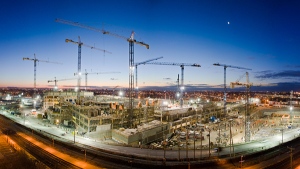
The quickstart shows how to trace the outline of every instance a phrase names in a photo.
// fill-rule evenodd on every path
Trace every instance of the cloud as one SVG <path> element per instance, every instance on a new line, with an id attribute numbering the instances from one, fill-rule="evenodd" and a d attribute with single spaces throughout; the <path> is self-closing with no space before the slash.
<path id="1" fill-rule="evenodd" d="M 270 71 L 269 70 L 265 71 L 257 72 L 257 76 L 256 74 L 255 78 L 262 79 L 285 79 L 296 78 L 294 77 L 299 78 L 300 76 L 300 71 L 298 70 L 287 70 L 276 72 Z"/>
<path id="2" fill-rule="evenodd" d="M 285 67 L 290 68 L 300 68 L 300 65 L 285 65 Z"/>

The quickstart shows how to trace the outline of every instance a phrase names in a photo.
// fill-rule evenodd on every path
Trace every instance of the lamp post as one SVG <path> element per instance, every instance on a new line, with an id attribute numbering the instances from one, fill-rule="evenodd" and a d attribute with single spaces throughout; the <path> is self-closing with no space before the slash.
<path id="1" fill-rule="evenodd" d="M 25 125 L 25 119 L 26 115 L 25 111 L 23 111 L 24 115 L 24 127 Z M 22 103 L 20 106 L 20 112 L 22 109 Z"/>
<path id="2" fill-rule="evenodd" d="M 218 135 L 219 139 L 218 140 L 218 156 L 219 158 L 220 146 L 220 140 L 221 142 L 220 132 L 221 128 L 220 130 L 220 121 L 218 121 L 218 131 L 219 129 Z"/>
<path id="3" fill-rule="evenodd" d="M 187 130 L 186 135 L 186 159 L 188 159 L 188 142 L 189 130 Z"/>
<path id="4" fill-rule="evenodd" d="M 240 168 L 242 168 L 242 163 L 244 162 L 243 158 L 243 154 L 241 157 L 240 164 Z"/>
<path id="5" fill-rule="evenodd" d="M 177 145 L 178 143 L 178 158 L 180 161 L 180 146 L 181 142 L 180 141 L 180 137 L 179 137 L 178 141 Z"/>
<path id="6" fill-rule="evenodd" d="M 231 158 L 232 150 L 233 148 L 233 152 L 234 154 L 233 144 L 232 135 L 231 124 L 233 120 L 231 119 L 229 119 L 230 127 L 230 156 Z"/>
<path id="7" fill-rule="evenodd" d="M 85 155 L 84 153 L 85 157 L 85 162 L 86 160 L 86 149 L 84 149 L 80 151 L 84 151 Z"/>
<path id="8" fill-rule="evenodd" d="M 195 128 L 194 131 L 194 161 L 195 159 L 195 148 L 196 150 L 195 143 L 196 137 L 195 132 Z"/>
<path id="9" fill-rule="evenodd" d="M 296 148 L 288 147 L 286 148 L 290 149 L 290 168 L 293 169 L 293 150 Z"/>
<path id="10" fill-rule="evenodd" d="M 163 142 L 164 156 L 164 160 L 166 156 L 166 140 L 164 138 Z"/>
<path id="11" fill-rule="evenodd" d="M 283 128 L 281 129 L 282 135 L 282 142 L 281 142 L 283 145 Z"/>
<path id="12" fill-rule="evenodd" d="M 75 139 L 76 131 L 76 127 L 75 125 L 74 132 L 74 145 L 75 143 Z"/>
<path id="13" fill-rule="evenodd" d="M 202 158 L 202 129 L 200 129 L 200 147 L 201 153 L 200 154 L 200 158 Z"/>
<path id="14" fill-rule="evenodd" d="M 292 114 L 293 107 L 291 105 L 289 109 L 290 109 L 290 119 L 291 125 L 293 123 L 293 119 Z"/>
<path id="15" fill-rule="evenodd" d="M 211 155 L 211 151 L 210 138 L 210 131 L 212 130 L 208 129 L 209 133 L 208 135 L 209 137 L 209 141 L 208 145 L 209 149 L 209 158 Z"/>

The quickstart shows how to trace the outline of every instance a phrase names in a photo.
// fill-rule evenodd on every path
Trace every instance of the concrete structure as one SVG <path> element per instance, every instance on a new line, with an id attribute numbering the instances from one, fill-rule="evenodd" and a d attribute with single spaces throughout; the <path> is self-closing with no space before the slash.
<path id="1" fill-rule="evenodd" d="M 156 141 L 161 141 L 168 138 L 173 132 L 173 131 L 170 127 L 169 123 L 162 123 L 157 120 L 155 120 L 148 123 L 145 123 L 141 125 L 134 129 L 126 129 L 122 128 L 118 129 L 114 129 L 112 132 L 112 139 L 125 144 L 147 144 Z"/>
<path id="2" fill-rule="evenodd" d="M 50 107 L 54 107 L 55 104 L 59 104 L 59 99 L 61 96 L 64 100 L 72 103 L 75 104 L 77 100 L 77 92 L 73 91 L 51 91 L 44 93 L 43 101 L 44 99 L 43 106 L 44 111 Z M 92 97 L 94 95 L 93 92 L 86 92 L 82 91 L 81 93 L 80 91 L 80 97 L 84 98 L 87 97 Z"/>
<path id="3" fill-rule="evenodd" d="M 163 100 L 157 99 L 142 99 L 134 101 L 133 116 L 133 128 L 129 128 L 130 126 L 128 118 L 130 113 L 127 111 L 128 99 L 124 97 L 120 97 L 105 95 L 94 96 L 92 92 L 81 92 L 80 104 L 77 103 L 77 92 L 62 92 L 56 91 L 45 93 L 44 100 L 44 105 L 45 113 L 50 123 L 64 126 L 67 125 L 70 127 L 76 128 L 79 134 L 86 134 L 87 136 L 92 132 L 110 132 L 113 139 L 119 142 L 127 144 L 145 144 L 161 140 L 168 137 L 173 133 L 172 122 L 176 120 L 184 118 L 184 123 L 196 123 L 194 116 L 198 113 L 191 107 L 178 108 L 180 107 L 169 108 L 161 107 Z"/>

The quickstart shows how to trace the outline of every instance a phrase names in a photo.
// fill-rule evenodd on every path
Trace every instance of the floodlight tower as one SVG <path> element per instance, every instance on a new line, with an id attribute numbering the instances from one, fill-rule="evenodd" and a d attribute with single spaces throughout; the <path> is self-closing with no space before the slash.
<path id="1" fill-rule="evenodd" d="M 226 90 L 227 92 L 226 85 L 226 71 L 227 67 L 231 68 L 242 69 L 249 70 L 253 70 L 251 69 L 246 68 L 235 66 L 229 65 L 217 63 L 212 64 L 215 66 L 220 66 L 224 67 L 224 99 L 223 97 L 224 105 L 224 115 L 226 118 Z"/>

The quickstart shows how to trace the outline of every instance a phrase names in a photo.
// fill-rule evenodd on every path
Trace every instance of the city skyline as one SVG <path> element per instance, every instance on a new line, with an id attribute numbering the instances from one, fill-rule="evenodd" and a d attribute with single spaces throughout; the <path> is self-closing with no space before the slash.
<path id="1" fill-rule="evenodd" d="M 146 43 L 150 45 L 150 50 L 136 44 L 134 49 L 135 55 L 135 63 L 158 57 L 163 56 L 158 62 L 191 63 L 201 64 L 201 67 L 184 67 L 184 83 L 187 88 L 202 89 L 222 89 L 224 81 L 224 74 L 223 67 L 212 66 L 217 63 L 249 68 L 250 82 L 257 84 L 270 84 L 278 86 L 266 87 L 260 87 L 264 90 L 297 90 L 299 86 L 299 52 L 296 48 L 300 45 L 299 36 L 300 23 L 296 21 L 300 14 L 298 1 L 221 1 L 196 1 L 190 0 L 185 3 L 178 1 L 98 1 L 81 2 L 77 1 L 34 1 L 26 2 L 17 0 L 1 2 L 1 40 L 2 52 L 0 69 L 2 73 L 0 87 L 12 86 L 17 87 L 33 87 L 34 75 L 33 61 L 23 61 L 23 57 L 34 58 L 34 53 L 37 59 L 52 62 L 58 62 L 63 64 L 57 64 L 41 62 L 37 62 L 36 80 L 37 88 L 48 87 L 53 87 L 54 83 L 48 83 L 48 80 L 76 78 L 78 49 L 77 45 L 70 43 L 65 43 L 65 39 L 71 39 L 77 42 L 80 35 L 82 43 L 111 52 L 112 54 L 90 49 L 83 46 L 81 57 L 81 70 L 89 72 L 108 72 L 117 71 L 122 73 L 116 74 L 108 74 L 88 75 L 88 86 L 103 87 L 121 86 L 123 88 L 128 88 L 129 65 L 128 60 L 128 42 L 122 39 L 81 28 L 55 22 L 56 18 L 65 19 L 112 32 L 130 38 L 131 31 L 135 31 L 135 39 Z M 168 88 L 176 85 L 177 75 L 181 75 L 180 66 L 141 65 L 138 68 L 138 83 L 140 88 L 151 87 L 156 88 L 163 87 Z M 241 77 L 246 70 L 227 68 L 226 81 L 227 86 Z M 66 80 L 57 83 L 58 87 L 71 86 L 76 86 L 77 80 Z M 85 77 L 82 75 L 81 86 L 85 86 Z M 245 82 L 245 76 L 240 81 Z"/>

